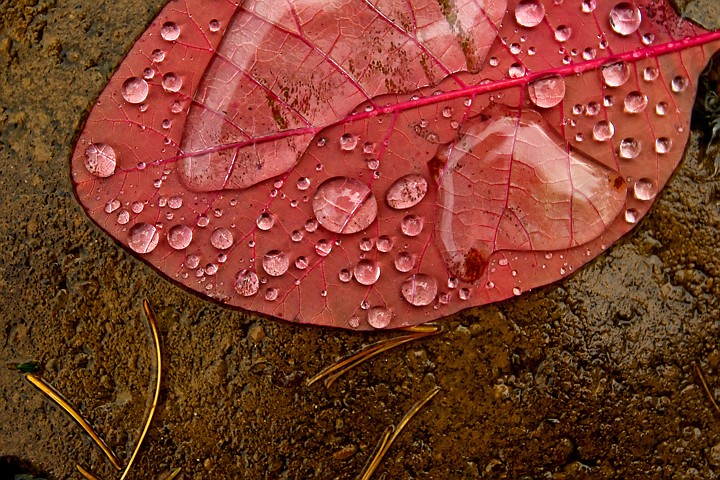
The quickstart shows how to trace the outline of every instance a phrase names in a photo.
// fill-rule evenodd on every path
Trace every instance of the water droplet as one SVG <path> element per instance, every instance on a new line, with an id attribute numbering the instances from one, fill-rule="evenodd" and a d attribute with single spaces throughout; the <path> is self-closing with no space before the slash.
<path id="1" fill-rule="evenodd" d="M 659 137 L 655 143 L 655 151 L 659 154 L 666 154 L 671 150 L 672 146 L 672 140 L 667 137 Z"/>
<path id="2" fill-rule="evenodd" d="M 135 225 L 129 230 L 128 245 L 134 252 L 144 254 L 152 252 L 159 242 L 159 234 L 156 227 L 151 224 L 142 222 Z"/>
<path id="3" fill-rule="evenodd" d="M 268 212 L 264 212 L 258 216 L 256 220 L 256 224 L 259 229 L 265 231 L 270 230 L 273 226 L 275 221 L 274 216 Z"/>
<path id="4" fill-rule="evenodd" d="M 573 106 L 573 114 L 576 115 L 580 115 L 585 112 L 585 106 L 580 104 L 577 104 Z"/>
<path id="5" fill-rule="evenodd" d="M 417 174 L 410 174 L 397 179 L 388 190 L 386 196 L 386 201 L 391 208 L 398 209 L 407 209 L 419 203 L 423 199 L 427 192 L 428 186 L 427 180 L 421 175 Z"/>
<path id="6" fill-rule="evenodd" d="M 276 277 L 284 274 L 289 269 L 289 259 L 286 254 L 278 250 L 270 250 L 263 256 L 262 263 L 263 268 L 268 275 Z"/>
<path id="7" fill-rule="evenodd" d="M 360 320 L 357 316 L 353 316 L 348 320 L 348 324 L 350 327 L 355 329 L 359 327 L 360 321 Z"/>
<path id="8" fill-rule="evenodd" d="M 104 209 L 105 213 L 109 214 L 112 213 L 117 210 L 121 206 L 121 202 L 119 200 L 115 199 L 107 202 Z"/>
<path id="9" fill-rule="evenodd" d="M 376 170 L 378 169 L 380 165 L 380 161 L 377 159 L 372 158 L 366 160 L 366 164 L 369 170 Z"/>
<path id="10" fill-rule="evenodd" d="M 626 36 L 636 32 L 640 25 L 642 18 L 640 10 L 632 4 L 628 2 L 622 2 L 613 7 L 610 13 L 609 18 L 611 27 L 615 32 L 621 35 Z"/>
<path id="11" fill-rule="evenodd" d="M 445 106 L 442 111 L 442 115 L 444 118 L 448 118 L 452 117 L 453 111 L 452 107 L 450 106 Z"/>
<path id="12" fill-rule="evenodd" d="M 590 13 L 594 11 L 596 7 L 596 0 L 584 0 L 581 5 L 581 9 L 583 13 Z"/>
<path id="13" fill-rule="evenodd" d="M 657 187 L 654 181 L 650 179 L 646 178 L 641 178 L 634 183 L 633 190 L 633 194 L 638 200 L 647 201 L 652 199 L 656 196 L 657 192 Z"/>
<path id="14" fill-rule="evenodd" d="M 306 177 L 302 177 L 298 178 L 297 183 L 296 182 L 297 189 L 302 191 L 307 190 L 310 186 L 310 179 Z"/>
<path id="15" fill-rule="evenodd" d="M 167 206 L 172 209 L 178 209 L 182 207 L 183 202 L 182 197 L 178 196 L 173 196 L 168 199 Z"/>
<path id="16" fill-rule="evenodd" d="M 359 243 L 360 250 L 366 252 L 370 251 L 373 247 L 374 245 L 374 241 L 369 238 L 365 237 L 360 240 L 360 245 Z"/>
<path id="17" fill-rule="evenodd" d="M 659 71 L 657 68 L 653 67 L 646 67 L 643 71 L 643 79 L 646 81 L 650 82 L 656 80 L 659 76 Z"/>
<path id="18" fill-rule="evenodd" d="M 208 27 L 209 31 L 214 32 L 216 32 L 220 30 L 220 23 L 217 19 L 213 19 L 209 21 Z"/>
<path id="19" fill-rule="evenodd" d="M 303 234 L 300 230 L 293 230 L 293 232 L 291 234 L 291 240 L 294 242 L 298 242 L 302 241 L 304 235 Z"/>
<path id="20" fill-rule="evenodd" d="M 162 25 L 160 33 L 162 38 L 167 41 L 175 41 L 180 35 L 180 28 L 176 23 L 172 22 L 166 22 Z"/>
<path id="21" fill-rule="evenodd" d="M 185 265 L 187 268 L 192 270 L 198 267 L 200 260 L 199 256 L 192 254 L 191 254 L 186 257 L 185 261 Z"/>
<path id="22" fill-rule="evenodd" d="M 518 63 L 513 63 L 509 68 L 508 72 L 511 79 L 512 78 L 518 78 L 524 76 L 526 72 L 526 70 L 524 66 Z"/>
<path id="23" fill-rule="evenodd" d="M 354 269 L 354 277 L 358 283 L 368 286 L 376 283 L 380 276 L 380 267 L 378 263 L 373 260 L 365 259 L 364 260 L 360 260 Z"/>
<path id="24" fill-rule="evenodd" d="M 349 282 L 352 278 L 352 272 L 348 269 L 341 269 L 338 274 L 339 280 L 345 283 Z"/>
<path id="25" fill-rule="evenodd" d="M 300 270 L 304 270 L 308 267 L 309 263 L 306 257 L 304 256 L 299 256 L 295 261 L 295 267 Z"/>
<path id="26" fill-rule="evenodd" d="M 377 214 L 377 202 L 368 186 L 358 180 L 347 177 L 334 177 L 320 184 L 313 197 L 313 210 L 318 222 L 330 232 L 350 234 L 358 232 L 365 229 L 373 223 Z"/>
<path id="27" fill-rule="evenodd" d="M 376 242 L 377 250 L 382 253 L 386 253 L 392 250 L 394 241 L 387 235 L 382 235 L 378 237 Z"/>
<path id="28" fill-rule="evenodd" d="M 633 138 L 626 138 L 621 141 L 619 149 L 619 157 L 626 159 L 633 159 L 638 157 L 642 150 L 641 143 L 637 140 Z"/>
<path id="29" fill-rule="evenodd" d="M 172 121 L 168 119 L 164 119 L 161 124 L 161 126 L 163 129 L 167 129 L 171 128 L 172 124 Z"/>
<path id="30" fill-rule="evenodd" d="M 197 226 L 202 228 L 206 227 L 209 223 L 209 221 L 210 221 L 208 217 L 204 215 L 202 215 L 198 217 L 196 222 Z"/>
<path id="31" fill-rule="evenodd" d="M 403 283 L 401 287 L 402 294 L 406 301 L 415 306 L 426 306 L 433 302 L 436 296 L 438 288 L 437 281 L 433 278 L 424 274 L 416 274 L 407 278 Z"/>
<path id="32" fill-rule="evenodd" d="M 254 295 L 259 291 L 259 279 L 255 272 L 245 269 L 244 269 L 239 272 L 235 278 L 233 286 L 236 292 L 246 297 Z"/>
<path id="33" fill-rule="evenodd" d="M 387 327 L 390 323 L 392 319 L 392 312 L 388 309 L 384 307 L 372 307 L 368 312 L 368 323 L 373 327 L 379 329 Z"/>
<path id="34" fill-rule="evenodd" d="M 630 69 L 627 63 L 623 62 L 616 62 L 602 67 L 602 74 L 605 84 L 610 87 L 618 87 L 624 85 L 630 77 Z"/>
<path id="35" fill-rule="evenodd" d="M 595 49 L 591 47 L 589 47 L 584 50 L 582 55 L 583 59 L 588 61 L 593 60 L 596 56 L 597 53 Z"/>
<path id="36" fill-rule="evenodd" d="M 209 264 L 205 266 L 204 271 L 207 275 L 214 275 L 217 273 L 218 267 L 217 265 L 213 263 L 209 263 Z"/>
<path id="37" fill-rule="evenodd" d="M 458 287 L 459 281 L 456 277 L 449 277 L 448 280 L 447 284 L 449 289 L 454 289 Z"/>
<path id="38" fill-rule="evenodd" d="M 168 243 L 174 250 L 181 250 L 187 248 L 192 241 L 193 235 L 192 229 L 185 225 L 175 225 L 168 231 L 167 238 Z"/>
<path id="39" fill-rule="evenodd" d="M 416 215 L 406 215 L 401 222 L 401 229 L 404 234 L 408 236 L 413 237 L 418 235 L 422 232 L 424 225 L 424 219 Z"/>
<path id="40" fill-rule="evenodd" d="M 626 97 L 624 101 L 624 108 L 626 113 L 635 114 L 643 112 L 646 108 L 648 103 L 648 97 L 640 92 L 636 91 L 631 91 Z"/>
<path id="41" fill-rule="evenodd" d="M 400 252 L 393 262 L 397 270 L 404 273 L 409 271 L 413 269 L 415 265 L 415 256 L 408 252 Z"/>
<path id="42" fill-rule="evenodd" d="M 162 85 L 164 90 L 168 92 L 178 92 L 182 87 L 183 82 L 182 78 L 173 72 L 169 72 L 164 75 L 162 81 Z"/>
<path id="43" fill-rule="evenodd" d="M 470 295 L 470 290 L 467 288 L 461 288 L 458 293 L 458 295 L 461 300 L 465 300 L 469 299 Z"/>
<path id="44" fill-rule="evenodd" d="M 341 136 L 339 141 L 341 150 L 350 151 L 354 150 L 358 143 L 358 139 L 355 135 L 350 133 L 346 133 Z"/>
<path id="45" fill-rule="evenodd" d="M 277 299 L 279 292 L 276 288 L 271 287 L 266 289 L 265 296 L 265 300 L 269 301 L 273 301 Z"/>
<path id="46" fill-rule="evenodd" d="M 497 67 L 499 64 L 499 60 L 498 58 L 493 56 L 493 57 L 490 58 L 489 61 L 490 66 L 495 67 Z"/>
<path id="47" fill-rule="evenodd" d="M 597 141 L 601 142 L 610 140 L 614 136 L 615 130 L 613 123 L 609 121 L 603 120 L 598 122 L 597 122 L 593 128 L 593 138 Z"/>
<path id="48" fill-rule="evenodd" d="M 112 176 L 115 171 L 117 158 L 114 149 L 110 146 L 104 143 L 91 143 L 85 150 L 85 166 L 89 173 L 94 176 L 100 178 L 106 178 Z"/>
<path id="49" fill-rule="evenodd" d="M 312 218 L 308 220 L 304 223 L 304 228 L 308 233 L 312 233 L 316 231 L 319 225 L 316 219 Z"/>
<path id="50" fill-rule="evenodd" d="M 159 63 L 163 61 L 165 58 L 165 52 L 160 49 L 156 49 L 151 52 L 151 56 L 150 57 L 151 61 L 155 63 Z"/>
<path id="51" fill-rule="evenodd" d="M 512 43 L 509 47 L 510 53 L 514 55 L 517 55 L 521 53 L 521 48 L 519 44 L 517 43 Z"/>
<path id="52" fill-rule="evenodd" d="M 662 116 L 666 115 L 668 111 L 668 104 L 665 102 L 659 102 L 656 106 L 655 110 L 657 115 Z"/>
<path id="53" fill-rule="evenodd" d="M 324 239 L 321 239 L 316 242 L 315 249 L 317 254 L 323 257 L 328 256 L 332 249 L 332 243 Z"/>
<path id="54" fill-rule="evenodd" d="M 635 209 L 630 208 L 632 209 L 627 209 L 625 213 L 625 218 L 626 222 L 630 224 L 636 224 L 639 218 L 639 212 Z"/>
<path id="55" fill-rule="evenodd" d="M 561 25 L 556 28 L 554 33 L 555 39 L 559 42 L 564 42 L 570 39 L 572 33 L 572 29 L 565 25 Z"/>
<path id="56" fill-rule="evenodd" d="M 515 13 L 515 18 L 518 24 L 521 26 L 530 28 L 538 25 L 543 21 L 545 14 L 545 9 L 543 5 L 536 0 L 521 0 L 519 4 L 516 6 Z"/>
<path id="57" fill-rule="evenodd" d="M 611 107 L 613 106 L 615 101 L 613 96 L 611 95 L 605 95 L 603 99 L 603 103 L 605 107 Z"/>
<path id="58" fill-rule="evenodd" d="M 144 102 L 148 95 L 149 91 L 149 86 L 145 79 L 136 77 L 129 77 L 122 85 L 122 96 L 128 103 L 137 104 Z"/>
<path id="59" fill-rule="evenodd" d="M 540 79 L 533 82 L 528 85 L 528 92 L 530 100 L 536 105 L 541 108 L 550 108 L 556 106 L 565 98 L 566 86 L 562 77 L 558 76 L 551 76 Z"/>
<path id="60" fill-rule="evenodd" d="M 210 239 L 212 246 L 219 250 L 223 250 L 227 249 L 231 247 L 233 243 L 233 237 L 232 233 L 228 229 L 222 228 L 218 228 L 212 232 Z"/>
<path id="61" fill-rule="evenodd" d="M 513 295 L 518 296 L 522 293 L 521 289 L 519 287 L 515 287 L 512 289 Z"/>
<path id="62" fill-rule="evenodd" d="M 689 85 L 689 81 L 686 77 L 682 76 L 677 76 L 672 79 L 671 84 L 671 88 L 673 92 L 678 93 L 685 91 Z"/>

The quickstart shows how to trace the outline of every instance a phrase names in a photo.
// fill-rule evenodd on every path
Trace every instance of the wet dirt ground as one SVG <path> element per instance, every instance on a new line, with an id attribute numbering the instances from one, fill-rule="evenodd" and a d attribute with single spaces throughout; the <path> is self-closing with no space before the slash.
<path id="1" fill-rule="evenodd" d="M 362 334 L 281 323 L 222 308 L 177 288 L 119 248 L 87 219 L 72 194 L 67 162 L 82 120 L 121 58 L 165 2 L 161 0 L 88 1 L 84 0 L 0 0 L 0 358 L 4 362 L 38 361 L 47 379 L 75 404 L 125 463 L 133 450 L 148 408 L 153 386 L 153 352 L 141 305 L 146 297 L 156 309 L 163 347 L 164 375 L 159 407 L 130 478 L 160 478 L 174 467 L 182 467 L 185 478 L 353 479 L 363 468 L 383 430 L 436 385 L 443 390 L 415 418 L 388 453 L 376 479 L 454 479 L 491 478 L 528 479 L 711 479 L 720 477 L 720 413 L 715 411 L 696 374 L 696 366 L 703 371 L 713 395 L 720 399 L 720 180 L 711 177 L 718 148 L 706 156 L 707 135 L 694 128 L 685 161 L 642 224 L 597 260 L 566 281 L 497 305 L 472 309 L 445 320 L 446 334 L 393 351 L 352 372 L 329 389 L 304 385 L 307 378 L 340 357 L 388 334 Z M 0 367 L 0 479 L 11 478 L 10 467 L 52 479 L 77 478 L 75 463 L 87 465 L 103 478 L 116 478 L 115 472 L 77 425 L 13 370 Z M 720 23 L 717 0 L 695 0 L 687 11 L 704 12 L 705 24 Z"/>

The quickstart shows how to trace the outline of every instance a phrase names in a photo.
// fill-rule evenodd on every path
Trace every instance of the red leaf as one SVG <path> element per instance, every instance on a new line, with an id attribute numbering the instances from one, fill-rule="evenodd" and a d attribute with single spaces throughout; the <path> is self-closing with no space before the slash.
<path id="1" fill-rule="evenodd" d="M 274 1 L 180 0 L 169 3 L 132 49 L 96 103 L 81 134 L 71 164 L 77 195 L 90 217 L 118 241 L 174 281 L 225 304 L 284 319 L 347 328 L 399 327 L 430 321 L 468 307 L 498 301 L 564 277 L 592 259 L 630 230 L 645 214 L 679 162 L 689 133 L 689 119 L 700 71 L 720 45 L 720 33 L 710 33 L 679 19 L 664 0 L 625 2 L 587 0 L 457 1 L 420 0 Z"/>

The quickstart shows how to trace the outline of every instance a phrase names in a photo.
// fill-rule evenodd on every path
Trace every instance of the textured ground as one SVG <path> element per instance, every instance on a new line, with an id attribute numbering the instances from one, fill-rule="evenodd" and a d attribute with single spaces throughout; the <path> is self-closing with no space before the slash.
<path id="1" fill-rule="evenodd" d="M 74 199 L 67 169 L 74 138 L 86 112 L 125 53 L 165 0 L 82 1 L 78 0 L 0 0 L 0 357 L 4 362 L 39 361 L 46 377 L 82 411 L 124 461 L 129 458 L 147 410 L 151 387 L 152 350 L 141 314 L 142 298 L 150 299 L 157 312 L 164 352 L 164 380 L 159 408 L 134 471 L 134 478 L 157 478 L 174 467 L 182 467 L 186 478 L 250 478 L 309 479 L 354 478 L 364 465 L 382 431 L 436 384 L 443 390 L 400 437 L 381 467 L 387 478 L 711 479 L 720 477 L 720 421 L 694 371 L 701 367 L 715 396 L 720 398 L 720 230 L 720 181 L 711 178 L 714 155 L 704 155 L 707 137 L 695 130 L 685 161 L 644 222 L 610 251 L 566 281 L 493 307 L 473 309 L 446 320 L 447 334 L 392 352 L 353 372 L 328 391 L 318 386 L 306 387 L 303 380 L 342 355 L 383 336 L 294 326 L 219 308 L 173 286 L 119 248 L 90 223 Z M 0 470 L 12 464 L 53 479 L 72 477 L 77 461 L 91 467 L 104 478 L 113 478 L 113 471 L 78 427 L 14 371 L 1 368 L 0 377 Z M 689 2 L 688 12 L 704 12 L 706 24 L 720 26 L 717 0 Z"/>

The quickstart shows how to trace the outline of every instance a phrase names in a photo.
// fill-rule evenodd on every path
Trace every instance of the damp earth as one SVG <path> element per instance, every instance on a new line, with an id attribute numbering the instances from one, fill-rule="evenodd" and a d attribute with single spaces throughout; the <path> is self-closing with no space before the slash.
<path id="1" fill-rule="evenodd" d="M 443 320 L 446 334 L 395 350 L 350 373 L 329 389 L 305 386 L 305 380 L 340 357 L 392 333 L 360 333 L 292 325 L 220 308 L 174 286 L 118 247 L 87 219 L 73 196 L 67 165 L 75 136 L 88 109 L 132 43 L 165 2 L 161 0 L 127 0 L 111 2 L 17 0 L 0 5 L 0 227 L 0 327 L 3 362 L 37 361 L 45 378 L 75 404 L 124 462 L 130 457 L 148 409 L 152 385 L 152 345 L 141 313 L 145 297 L 156 309 L 163 347 L 164 377 L 159 406 L 131 478 L 159 478 L 180 466 L 185 478 L 350 479 L 361 471 L 383 430 L 436 385 L 443 389 L 397 439 L 379 469 L 389 478 L 631 479 L 640 478 L 709 479 L 720 477 L 720 419 L 695 373 L 698 365 L 715 396 L 720 392 L 720 246 L 716 240 L 720 221 L 720 182 L 712 176 L 715 158 L 705 154 L 708 136 L 695 124 L 686 158 L 647 216 L 634 231 L 568 280 L 493 306 L 471 309 Z M 59 480 L 75 476 L 75 463 L 90 467 L 104 479 L 115 473 L 76 425 L 12 369 L 0 368 L 0 479 L 12 470 Z M 715 0 L 697 0 L 680 5 L 708 27 L 720 28 L 720 11 Z M 99 147 L 91 160 L 100 173 L 111 169 L 111 152 Z M 415 302 L 433 285 L 415 278 L 405 290 Z M 287 259 L 275 252 L 263 260 L 271 273 L 287 268 Z M 126 95 L 134 101 L 144 95 L 143 81 L 139 76 L 127 85 Z M 536 22 L 535 1 L 524 1 L 519 22 Z M 340 276 L 374 280 L 373 264 Z M 154 242 L 153 232 L 137 231 L 139 250 Z M 623 82 L 623 67 L 606 71 L 609 82 Z M 618 16 L 617 29 L 631 31 L 633 18 Z M 240 278 L 238 288 L 259 288 L 252 278 Z M 631 158 L 636 147 L 630 140 L 620 148 Z M 374 322 L 387 322 L 386 312 L 373 311 Z M 220 231 L 215 239 L 221 246 L 233 240 Z M 173 238 L 181 247 L 188 232 L 178 231 Z M 644 102 L 640 96 L 629 100 L 630 109 Z M 400 269 L 415 260 L 402 258 Z M 609 124 L 597 135 L 609 135 Z M 175 35 L 171 24 L 163 34 Z"/>

